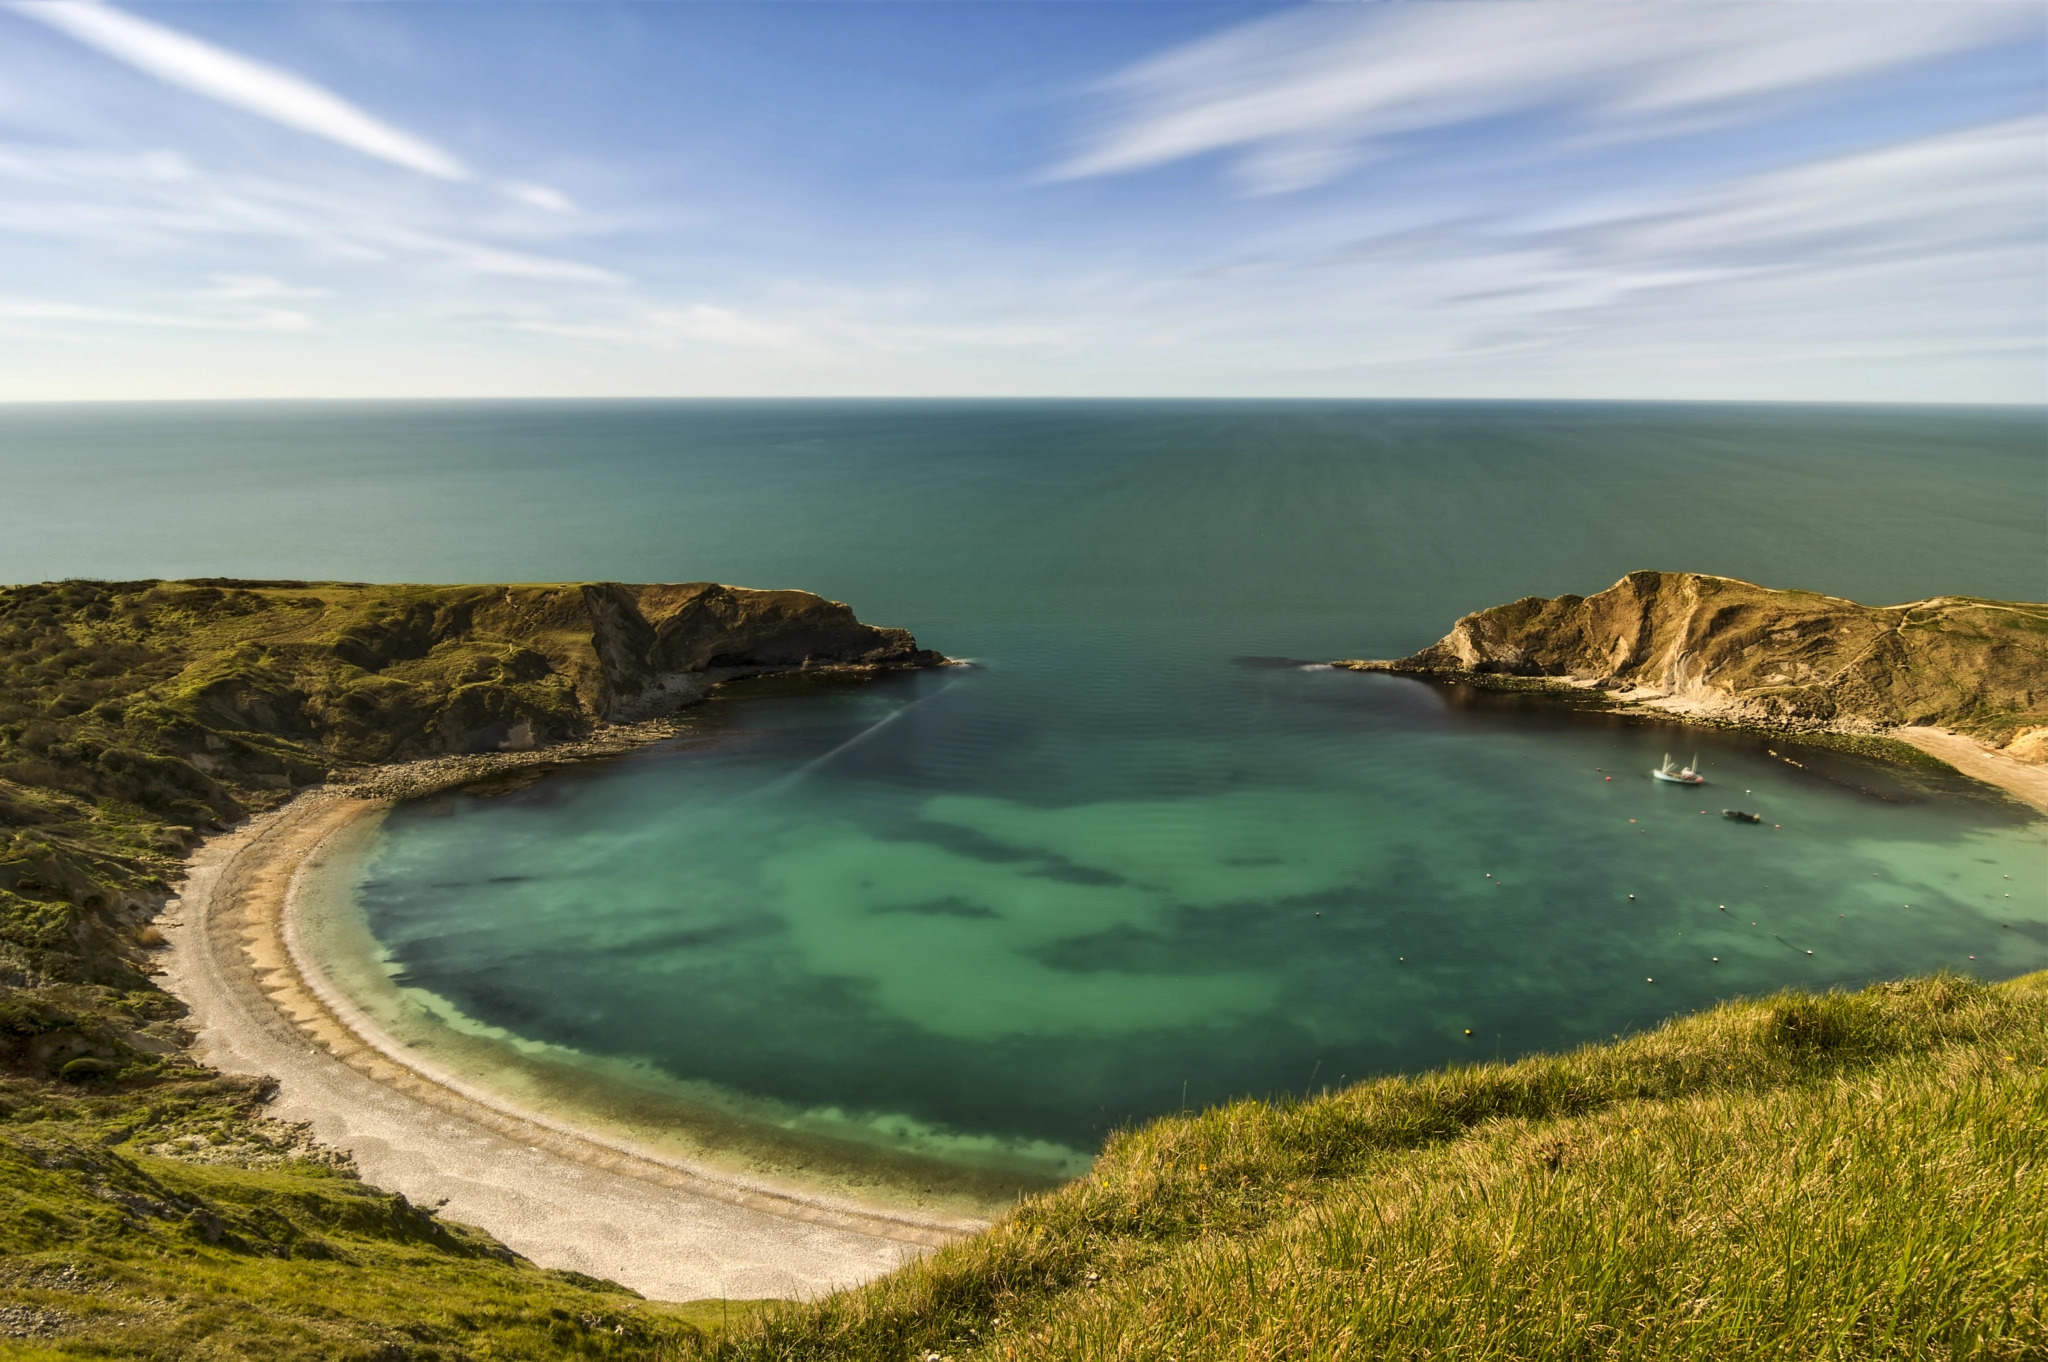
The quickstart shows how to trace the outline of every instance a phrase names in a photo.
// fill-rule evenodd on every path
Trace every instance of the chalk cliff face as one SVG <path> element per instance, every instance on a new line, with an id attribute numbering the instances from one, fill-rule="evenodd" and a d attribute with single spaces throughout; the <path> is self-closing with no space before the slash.
<path id="1" fill-rule="evenodd" d="M 2048 715 L 2048 606 L 1952 596 L 1879 609 L 1809 592 L 1773 590 L 1727 577 L 1642 570 L 1591 596 L 1532 597 L 1467 615 L 1438 643 L 1396 663 L 1356 664 L 1394 671 L 1549 678 L 1682 715 L 1867 733 L 1906 724 L 1935 724 L 1969 733 L 2029 760 L 2041 760 Z"/>

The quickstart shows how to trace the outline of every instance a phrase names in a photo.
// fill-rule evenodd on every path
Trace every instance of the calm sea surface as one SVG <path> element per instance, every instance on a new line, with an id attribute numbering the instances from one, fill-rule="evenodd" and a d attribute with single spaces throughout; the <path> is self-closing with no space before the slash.
<path id="1" fill-rule="evenodd" d="M 1440 637 L 1458 613 L 1526 595 L 1596 591 L 1635 567 L 1686 568 L 1888 603 L 1947 593 L 2048 599 L 2048 462 L 2039 412 L 1492 404 L 610 404 L 42 408 L 0 411 L 0 577 L 230 575 L 392 580 L 712 580 L 818 590 L 976 666 L 851 684 L 752 684 L 709 706 L 679 742 L 493 798 L 449 797 L 397 809 L 349 870 L 366 995 L 384 989 L 396 1029 L 480 1073 L 494 1045 L 529 1097 L 548 1086 L 520 1061 L 584 1074 L 586 1105 L 634 1088 L 642 1128 L 693 1108 L 809 1141 L 820 1169 L 858 1149 L 1018 1186 L 1078 1169 L 1109 1128 L 1164 1111 L 1598 1039 L 1734 994 L 1952 968 L 1994 978 L 2048 966 L 2048 826 L 1999 796 L 1846 756 L 1300 665 L 1332 657 L 1396 657 Z M 1655 786 L 1645 773 L 1666 750 L 1705 763 L 1706 792 Z M 1763 813 L 1761 828 L 1719 819 L 1727 804 Z"/>

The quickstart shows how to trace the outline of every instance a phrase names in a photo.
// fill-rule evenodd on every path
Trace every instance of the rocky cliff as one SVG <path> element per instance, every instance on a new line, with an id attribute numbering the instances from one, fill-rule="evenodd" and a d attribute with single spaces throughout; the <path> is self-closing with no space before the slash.
<path id="1" fill-rule="evenodd" d="M 1800 729 L 1871 733 L 1908 725 L 1937 725 L 1967 734 L 2022 760 L 2041 762 L 2048 752 L 2048 605 L 1947 597 L 1878 609 L 1811 592 L 1770 589 L 1738 580 L 1695 573 L 1641 571 L 1592 596 L 1532 597 L 1466 615 L 1436 644 L 1398 662 L 1339 664 L 1355 668 L 1442 675 L 1541 678 L 1685 717 Z"/>
<path id="2" fill-rule="evenodd" d="M 709 583 L 651 585 L 397 586 L 224 581 L 56 584 L 0 589 L 0 782 L 115 797 L 190 825 L 232 815 L 253 796 L 319 780 L 330 767 L 465 752 L 526 749 L 586 735 L 599 726 L 656 717 L 699 698 L 720 681 L 773 672 L 919 667 L 944 662 L 903 630 L 865 626 L 847 606 L 801 591 L 757 591 Z"/>
<path id="3" fill-rule="evenodd" d="M 847 607 L 800 591 L 755 591 L 707 583 L 439 587 L 217 580 L 197 582 L 64 582 L 0 589 L 0 1125 L 15 1085 L 39 1103 L 59 1088 L 110 1100 L 119 1093 L 163 1095 L 165 1083 L 216 1084 L 179 1053 L 178 1004 L 148 983 L 155 929 L 148 925 L 197 835 L 335 771 L 433 755 L 460 769 L 479 761 L 449 754 L 528 750 L 575 738 L 586 748 L 624 745 L 616 724 L 658 715 L 700 697 L 719 681 L 771 672 L 873 670 L 942 664 L 904 631 L 862 625 Z"/>
<path id="4" fill-rule="evenodd" d="M 144 959 L 137 935 L 197 835 L 339 771 L 422 757 L 529 750 L 572 739 L 613 740 L 610 726 L 664 714 L 734 677 L 792 671 L 866 671 L 943 663 L 902 630 L 865 626 L 845 606 L 801 591 L 755 591 L 707 583 L 668 585 L 393 586 L 216 580 L 196 582 L 64 582 L 0 589 L 0 1004 L 8 986 L 78 983 L 138 987 Z"/>
<path id="5" fill-rule="evenodd" d="M 805 592 L 749 590 L 706 583 L 639 586 L 604 584 L 579 587 L 580 601 L 563 602 L 574 621 L 569 631 L 577 641 L 569 650 L 578 653 L 585 619 L 596 664 L 596 689 L 588 698 L 591 708 L 606 721 L 619 722 L 659 715 L 702 696 L 713 684 L 736 676 L 821 668 L 889 668 L 937 665 L 946 660 L 934 652 L 919 650 L 909 631 L 860 624 L 849 607 Z"/>

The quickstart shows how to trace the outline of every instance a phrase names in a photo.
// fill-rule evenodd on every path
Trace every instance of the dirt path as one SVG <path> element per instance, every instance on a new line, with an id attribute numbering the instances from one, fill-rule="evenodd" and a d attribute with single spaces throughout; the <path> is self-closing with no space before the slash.
<path id="1" fill-rule="evenodd" d="M 534 1262 L 615 1280 L 660 1300 L 810 1296 L 880 1275 L 923 1251 L 977 1227 L 974 1222 L 868 1208 L 740 1180 L 614 1144 L 460 1084 L 388 1039 L 317 975 L 294 964 L 287 921 L 294 878 L 330 836 L 381 807 L 373 801 L 313 793 L 206 844 L 192 859 L 182 895 L 165 911 L 163 924 L 172 942 L 164 984 L 191 1007 L 200 1059 L 228 1072 L 272 1075 L 280 1084 L 272 1115 L 310 1123 L 318 1139 L 352 1152 L 366 1181 L 429 1205 L 446 1198 L 448 1218 L 479 1225 Z"/>
<path id="2" fill-rule="evenodd" d="M 1907 743 L 1949 764 L 1966 775 L 2002 789 L 2041 812 L 2048 813 L 2048 767 L 2026 764 L 1999 752 L 1987 749 L 1970 738 L 1934 727 L 1912 726 L 1890 730 L 1886 735 Z"/>

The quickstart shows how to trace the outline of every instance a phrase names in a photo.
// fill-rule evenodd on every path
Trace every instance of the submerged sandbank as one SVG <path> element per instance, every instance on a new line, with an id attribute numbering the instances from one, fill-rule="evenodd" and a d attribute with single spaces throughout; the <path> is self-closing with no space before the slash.
<path id="1" fill-rule="evenodd" d="M 184 891 L 164 916 L 173 944 L 166 983 L 190 1007 L 200 1056 L 223 1071 L 272 1075 L 279 1083 L 274 1114 L 311 1123 L 317 1137 L 352 1152 L 366 1179 L 482 1227 L 536 1262 L 607 1277 L 658 1298 L 806 1296 L 882 1274 L 923 1250 L 978 1228 L 979 1218 L 883 1204 L 743 1175 L 644 1149 L 476 1087 L 381 1033 L 368 1016 L 293 949 L 292 900 L 318 883 L 325 856 L 343 856 L 374 827 L 381 803 L 313 791 L 208 843 L 193 857 Z"/>
<path id="2" fill-rule="evenodd" d="M 337 827 L 301 865 L 280 920 L 294 972 L 348 1030 L 386 1055 L 469 1098 L 733 1185 L 832 1201 L 883 1214 L 977 1224 L 1010 1205 L 1020 1193 L 1049 1187 L 1086 1171 L 1089 1156 L 1065 1147 L 956 1134 L 894 1114 L 805 1109 L 671 1076 L 647 1061 L 609 1057 L 529 1038 L 468 1015 L 452 1000 L 403 982 L 357 903 L 356 889 L 376 853 L 384 807 Z"/>

